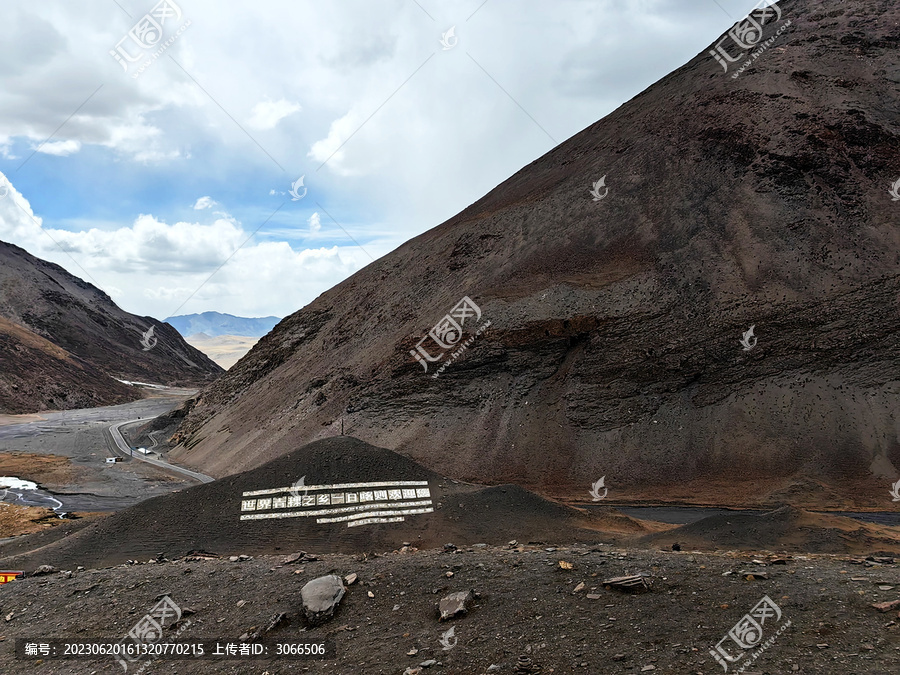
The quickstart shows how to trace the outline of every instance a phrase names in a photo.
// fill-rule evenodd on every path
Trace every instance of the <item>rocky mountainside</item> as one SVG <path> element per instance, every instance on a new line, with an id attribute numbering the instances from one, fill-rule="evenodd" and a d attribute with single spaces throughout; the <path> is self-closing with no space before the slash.
<path id="1" fill-rule="evenodd" d="M 20 326 L 0 317 L 0 413 L 18 414 L 50 409 L 59 410 L 100 406 L 126 402 L 139 397 L 134 388 L 110 378 L 86 362 L 76 358 L 58 346 Z"/>
<path id="2" fill-rule="evenodd" d="M 215 379 L 223 370 L 202 353 L 187 344 L 173 327 L 149 317 L 138 317 L 122 310 L 105 293 L 54 264 L 37 258 L 11 244 L 0 242 L 0 317 L 6 320 L 0 326 L 0 357 L 4 365 L 0 373 L 0 411 L 21 412 L 51 408 L 61 409 L 118 403 L 141 397 L 137 390 L 116 380 L 147 382 L 171 385 L 203 385 Z"/>
<path id="3" fill-rule="evenodd" d="M 717 41 L 733 64 L 712 46 L 610 114 L 527 166 L 455 217 L 398 248 L 285 319 L 230 371 L 198 397 L 177 434 L 174 458 L 218 477 L 259 465 L 306 441 L 339 433 L 340 425 L 361 439 L 405 454 L 442 475 L 482 482 L 514 482 L 547 494 L 588 499 L 592 484 L 603 475 L 609 499 L 755 502 L 800 498 L 825 507 L 892 508 L 888 485 L 900 475 L 897 397 L 900 387 L 900 203 L 888 192 L 900 175 L 900 5 L 886 0 L 786 1 L 759 17 L 764 33 L 752 57 L 738 57 L 737 40 L 757 41 L 752 31 L 734 30 Z M 468 296 L 481 312 L 458 302 Z"/>

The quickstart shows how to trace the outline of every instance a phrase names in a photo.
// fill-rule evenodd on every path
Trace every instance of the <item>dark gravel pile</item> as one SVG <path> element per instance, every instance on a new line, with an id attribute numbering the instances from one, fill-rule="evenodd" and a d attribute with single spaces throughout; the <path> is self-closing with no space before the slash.
<path id="1" fill-rule="evenodd" d="M 347 553 L 380 552 L 399 548 L 405 540 L 423 548 L 441 546 L 444 542 L 502 544 L 515 537 L 540 540 L 565 535 L 566 541 L 583 541 L 596 538 L 598 529 L 643 531 L 638 522 L 616 513 L 587 513 L 548 501 L 515 485 L 488 487 L 459 483 L 430 472 L 408 458 L 348 437 L 333 437 L 310 444 L 253 470 L 145 501 L 88 526 L 45 547 L 46 539 L 34 540 L 41 549 L 28 553 L 28 539 L 16 543 L 16 555 L 0 560 L 5 567 L 31 569 L 43 564 L 65 567 L 111 565 L 130 560 L 147 560 L 161 553 L 168 557 L 181 556 L 194 549 L 228 555 L 240 553 L 258 555 L 297 549 Z M 405 521 L 349 528 L 345 523 L 317 524 L 312 517 L 240 521 L 242 492 L 290 486 L 303 476 L 306 485 L 366 482 L 381 480 L 428 480 L 434 512 L 407 516 Z"/>

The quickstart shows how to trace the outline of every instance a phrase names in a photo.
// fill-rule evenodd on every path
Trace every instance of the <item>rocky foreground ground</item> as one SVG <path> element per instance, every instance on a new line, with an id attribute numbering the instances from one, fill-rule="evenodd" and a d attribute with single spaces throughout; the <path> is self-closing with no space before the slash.
<path id="1" fill-rule="evenodd" d="M 64 570 L 25 578 L 0 587 L 0 672 L 66 674 L 123 672 L 110 656 L 96 661 L 14 659 L 15 638 L 121 638 L 166 594 L 183 611 L 179 623 L 166 627 L 163 640 L 205 638 L 252 641 L 256 639 L 334 638 L 336 657 L 320 661 L 287 660 L 206 662 L 143 660 L 130 666 L 127 672 L 162 673 L 359 673 L 363 674 L 602 673 L 722 673 L 709 651 L 766 595 L 777 605 L 783 615 L 764 624 L 762 643 L 782 631 L 743 673 L 896 673 L 900 662 L 900 560 L 878 555 L 856 558 L 845 555 L 669 551 L 643 551 L 615 548 L 607 544 L 563 546 L 548 541 L 525 544 L 422 551 L 408 547 L 386 554 L 295 556 L 163 559 L 94 570 Z M 312 579 L 333 573 L 350 581 L 332 619 L 310 627 L 303 611 L 301 588 Z M 441 598 L 458 591 L 474 592 L 467 614 L 440 623 L 436 607 Z M 604 587 L 605 579 L 641 573 L 652 582 L 650 589 L 635 593 Z M 750 649 L 727 672 L 736 672 L 753 657 Z M 723 645 L 733 656 L 740 652 L 729 639 Z"/>

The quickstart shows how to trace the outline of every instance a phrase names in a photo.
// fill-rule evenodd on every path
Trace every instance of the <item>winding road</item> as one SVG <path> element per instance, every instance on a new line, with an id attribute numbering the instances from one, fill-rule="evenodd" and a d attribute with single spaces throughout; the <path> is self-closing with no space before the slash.
<path id="1" fill-rule="evenodd" d="M 148 457 L 141 454 L 133 455 L 132 449 L 121 434 L 120 428 L 126 425 L 145 420 L 140 418 L 112 424 L 109 428 L 109 438 L 112 442 L 110 449 L 115 454 L 145 462 L 166 470 L 180 474 L 204 483 L 214 482 L 215 478 L 180 467 L 161 460 Z"/>

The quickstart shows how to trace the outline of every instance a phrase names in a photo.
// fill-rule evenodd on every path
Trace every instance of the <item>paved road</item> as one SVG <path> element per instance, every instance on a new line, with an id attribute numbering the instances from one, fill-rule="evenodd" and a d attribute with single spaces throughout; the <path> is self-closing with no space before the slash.
<path id="1" fill-rule="evenodd" d="M 126 425 L 138 422 L 145 422 L 146 420 L 139 418 L 112 424 L 109 428 L 109 438 L 112 442 L 110 448 L 114 454 L 118 454 L 151 464 L 160 468 L 178 473 L 196 480 L 202 483 L 207 483 L 215 481 L 212 477 L 174 465 L 159 459 L 155 459 L 141 454 L 142 453 L 133 454 L 131 448 L 124 438 L 121 433 L 120 428 Z"/>

